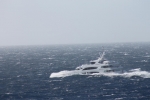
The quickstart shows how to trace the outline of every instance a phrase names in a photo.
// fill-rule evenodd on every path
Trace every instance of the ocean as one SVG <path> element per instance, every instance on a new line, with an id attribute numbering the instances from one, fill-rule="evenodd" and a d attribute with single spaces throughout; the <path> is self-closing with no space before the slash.
<path id="1" fill-rule="evenodd" d="M 111 43 L 109 44 L 88 44 L 60 45 L 26 46 L 1 46 L 0 49 L 0 100 L 150 100 L 150 43 Z M 105 50 L 106 53 L 105 58 L 112 61 L 118 61 L 119 65 L 123 67 L 124 73 L 103 74 L 83 75 L 78 74 L 74 73 L 75 68 L 83 64 L 89 63 L 90 60 L 94 60 Z"/>

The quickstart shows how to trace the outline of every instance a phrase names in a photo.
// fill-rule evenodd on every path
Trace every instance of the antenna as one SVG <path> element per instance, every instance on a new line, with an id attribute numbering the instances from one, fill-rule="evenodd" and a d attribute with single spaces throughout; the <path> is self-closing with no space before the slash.
<path id="1" fill-rule="evenodd" d="M 104 59 L 105 51 L 104 52 L 104 47 L 102 45 L 103 53 L 101 53 L 99 52 L 100 57 L 99 58 L 98 60 L 100 61 Z"/>

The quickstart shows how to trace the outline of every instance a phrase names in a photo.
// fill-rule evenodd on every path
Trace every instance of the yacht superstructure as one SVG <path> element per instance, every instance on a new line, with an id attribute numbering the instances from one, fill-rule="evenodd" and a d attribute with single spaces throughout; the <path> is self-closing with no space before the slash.
<path id="1" fill-rule="evenodd" d="M 103 73 L 118 72 L 119 71 L 120 73 L 119 66 L 115 65 L 114 63 L 109 61 L 104 58 L 105 52 L 103 52 L 101 56 L 96 60 L 90 61 L 90 64 L 85 64 L 78 67 L 75 69 L 79 71 L 79 73 L 84 74 L 88 74 L 99 73 Z"/>

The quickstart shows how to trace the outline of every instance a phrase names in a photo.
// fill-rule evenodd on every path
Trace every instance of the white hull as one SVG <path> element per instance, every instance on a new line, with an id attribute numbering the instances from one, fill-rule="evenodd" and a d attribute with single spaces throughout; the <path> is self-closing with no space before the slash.
<path id="1" fill-rule="evenodd" d="M 94 69 L 95 68 L 97 69 L 84 70 L 85 68 L 84 69 L 76 70 L 79 72 L 77 73 L 86 74 L 101 73 L 114 73 L 112 72 L 122 73 L 123 71 L 122 72 L 121 67 L 113 68 L 102 68 L 97 65 L 98 66 L 93 66 Z M 90 65 L 81 65 L 83 66 L 81 67 L 86 66 L 86 68 L 91 68 L 92 68 Z M 96 68 L 96 67 L 97 67 L 98 68 Z"/>

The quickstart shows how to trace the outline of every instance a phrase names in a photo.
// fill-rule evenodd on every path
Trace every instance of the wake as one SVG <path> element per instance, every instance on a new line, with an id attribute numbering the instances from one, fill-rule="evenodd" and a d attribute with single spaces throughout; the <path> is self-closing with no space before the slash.
<path id="1" fill-rule="evenodd" d="M 150 72 L 147 71 L 143 71 L 139 68 L 135 69 L 132 69 L 127 72 L 121 73 L 114 73 L 116 72 L 108 73 L 99 73 L 91 74 L 89 75 L 100 76 L 114 77 L 118 77 L 118 76 L 120 77 L 129 78 L 134 76 L 138 76 L 144 78 L 150 78 Z M 66 70 L 67 71 L 63 71 L 52 73 L 50 76 L 50 78 L 58 78 L 71 76 L 76 75 L 85 75 L 87 74 L 82 74 L 75 70 L 70 71 Z"/>

